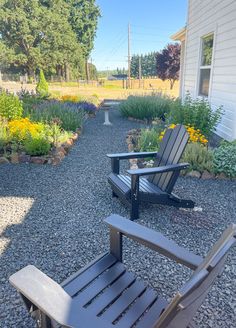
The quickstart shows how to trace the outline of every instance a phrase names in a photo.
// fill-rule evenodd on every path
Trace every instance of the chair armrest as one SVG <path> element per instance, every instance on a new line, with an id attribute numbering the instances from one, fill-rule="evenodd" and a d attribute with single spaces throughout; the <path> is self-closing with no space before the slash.
<path id="1" fill-rule="evenodd" d="M 19 271 L 14 274 L 10 276 L 9 280 L 12 285 L 17 289 L 19 293 L 23 295 L 31 302 L 40 310 L 50 318 L 54 320 L 58 323 L 63 326 L 70 327 L 70 319 L 72 299 L 63 289 L 62 287 L 42 272 L 32 265 L 28 265 Z"/>
<path id="2" fill-rule="evenodd" d="M 190 165 L 187 163 L 178 163 L 180 164 L 175 164 L 163 166 L 157 167 L 140 169 L 128 170 L 126 171 L 131 175 L 135 175 L 142 176 L 155 174 L 160 173 L 166 173 L 168 172 L 179 171 L 187 168 Z"/>
<path id="3" fill-rule="evenodd" d="M 201 257 L 179 246 L 173 241 L 165 237 L 165 236 L 158 232 L 140 225 L 134 222 L 124 218 L 118 215 L 112 215 L 104 220 L 108 225 L 114 229 L 127 237 L 136 241 L 152 249 L 165 256 L 194 270 L 196 269 L 203 260 Z"/>
<path id="4" fill-rule="evenodd" d="M 107 154 L 107 157 L 112 158 L 110 159 L 114 158 L 120 160 L 136 158 L 154 157 L 157 155 L 157 152 L 131 152 L 129 153 L 123 153 L 111 154 Z"/>

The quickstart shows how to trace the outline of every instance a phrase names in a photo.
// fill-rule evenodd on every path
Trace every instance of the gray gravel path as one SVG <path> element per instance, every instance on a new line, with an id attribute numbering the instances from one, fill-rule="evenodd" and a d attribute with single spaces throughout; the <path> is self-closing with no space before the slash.
<path id="1" fill-rule="evenodd" d="M 110 171 L 110 164 L 105 154 L 109 152 L 122 152 L 126 150 L 125 137 L 129 129 L 140 126 L 138 124 L 122 119 L 114 109 L 111 114 L 112 127 L 103 127 L 103 113 L 99 113 L 96 118 L 87 121 L 83 134 L 69 155 L 59 166 L 15 165 L 0 165 L 0 250 L 1 254 L 0 265 L 0 327 L 34 327 L 34 323 L 28 318 L 21 301 L 7 281 L 10 275 L 29 263 L 35 265 L 57 281 L 59 282 L 108 248 L 108 229 L 101 220 L 112 213 L 128 216 L 128 210 L 116 199 L 111 199 L 111 193 L 106 177 Z M 159 206 L 142 206 L 139 222 L 160 231 L 196 253 L 204 255 L 223 230 L 231 221 L 236 223 L 236 182 L 224 181 L 205 181 L 188 178 L 179 178 L 176 188 L 176 193 L 189 197 L 196 201 L 198 206 L 203 208 L 202 212 L 185 211 Z M 125 244 L 125 259 L 133 271 L 151 282 L 154 287 L 168 298 L 190 275 L 189 271 L 127 240 Z M 195 318 L 198 327 L 225 327 L 236 328 L 236 254 L 235 249 L 229 256 L 225 272 L 215 285 L 208 298 Z"/>

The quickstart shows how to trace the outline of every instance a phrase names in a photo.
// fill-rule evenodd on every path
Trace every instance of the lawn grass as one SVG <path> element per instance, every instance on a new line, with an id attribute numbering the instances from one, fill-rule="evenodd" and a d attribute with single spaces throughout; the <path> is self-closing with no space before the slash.
<path id="1" fill-rule="evenodd" d="M 144 88 L 139 89 L 136 81 L 132 81 L 134 86 L 134 89 L 123 89 L 121 86 L 122 81 L 106 81 L 105 86 L 96 86 L 95 82 L 93 86 L 89 85 L 82 85 L 75 82 L 59 82 L 49 83 L 49 92 L 54 96 L 59 97 L 63 95 L 79 95 L 82 97 L 90 97 L 95 95 L 101 101 L 104 99 L 126 99 L 130 95 L 149 95 L 155 92 L 160 92 L 174 97 L 178 97 L 179 87 L 178 81 L 174 86 L 173 90 L 170 90 L 168 81 L 164 82 L 158 79 L 151 79 L 149 80 L 144 80 Z M 12 82 L 2 82 L 1 85 L 3 88 L 7 89 L 12 92 L 16 92 L 20 90 L 22 86 L 20 83 Z M 28 90 L 35 90 L 35 84 L 24 84 L 23 87 Z"/>

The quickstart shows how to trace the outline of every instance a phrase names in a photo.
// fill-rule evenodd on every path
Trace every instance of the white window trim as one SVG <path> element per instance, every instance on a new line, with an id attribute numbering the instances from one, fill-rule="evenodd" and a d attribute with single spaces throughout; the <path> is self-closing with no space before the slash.
<path id="1" fill-rule="evenodd" d="M 198 71 L 197 88 L 196 92 L 197 97 L 199 97 L 209 99 L 211 96 L 211 90 L 213 66 L 214 57 L 215 41 L 215 31 L 212 31 L 212 32 L 205 34 L 200 38 L 200 47 L 199 60 Z M 201 65 L 202 60 L 203 42 L 206 37 L 213 35 L 213 43 L 212 54 L 211 65 Z M 200 94 L 200 78 L 201 70 L 203 70 L 204 69 L 210 69 L 209 86 L 208 94 L 207 96 L 202 94 Z"/>
<path id="2" fill-rule="evenodd" d="M 199 34 L 199 45 L 198 50 L 199 48 L 198 58 L 198 62 L 196 75 L 195 94 L 195 98 L 204 98 L 209 100 L 210 101 L 212 90 L 212 84 L 214 67 L 215 55 L 216 42 L 217 30 L 217 24 L 213 25 L 212 24 L 210 29 L 208 25 L 208 28 L 204 30 L 206 31 L 201 31 L 201 34 Z M 202 54 L 203 38 L 208 37 L 206 36 L 213 35 L 213 46 L 212 57 L 212 61 L 210 66 L 201 66 Z M 210 76 L 209 89 L 208 96 L 201 95 L 199 94 L 200 80 L 200 70 L 206 68 L 211 69 Z"/>

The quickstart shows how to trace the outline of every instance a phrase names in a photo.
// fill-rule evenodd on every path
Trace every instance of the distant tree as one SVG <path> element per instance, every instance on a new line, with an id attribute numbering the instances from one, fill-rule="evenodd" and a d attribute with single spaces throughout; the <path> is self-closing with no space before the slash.
<path id="1" fill-rule="evenodd" d="M 174 89 L 173 88 L 175 81 L 179 79 L 180 61 L 180 56 L 181 48 L 180 44 L 176 43 L 174 44 L 169 44 L 159 53 L 157 53 L 156 58 L 156 62 L 157 74 L 159 78 L 163 80 L 163 81 L 168 80 L 170 81 L 170 89 Z"/>
<path id="2" fill-rule="evenodd" d="M 2 42 L 7 49 L 11 50 L 7 60 L 11 66 L 21 68 L 23 73 L 27 73 L 29 77 L 34 77 L 36 68 L 42 68 L 46 71 L 53 72 L 58 64 L 62 66 L 64 71 L 70 64 L 74 64 L 82 51 L 79 45 L 75 35 L 68 21 L 69 10 L 64 1 L 65 0 L 49 1 L 43 1 L 35 0 L 31 1 L 27 0 L 0 0 L 0 33 Z"/>
<path id="3" fill-rule="evenodd" d="M 156 52 L 151 52 L 153 53 L 150 53 L 142 55 L 133 55 L 131 59 L 131 77 L 136 78 L 140 77 L 139 76 L 139 59 L 141 62 L 142 77 L 150 77 L 155 76 L 157 75 L 156 70 Z"/>
<path id="4" fill-rule="evenodd" d="M 89 73 L 91 81 L 92 80 L 97 80 L 98 78 L 98 73 L 95 65 L 91 63 L 88 64 L 89 69 Z"/>
<path id="5" fill-rule="evenodd" d="M 56 74 L 68 80 L 72 77 L 75 78 L 85 78 L 85 67 L 84 63 L 87 59 L 92 49 L 97 27 L 97 21 L 100 14 L 99 9 L 94 0 L 0 0 L 0 65 L 11 72 L 27 73 L 29 77 L 34 77 L 36 69 L 43 69 L 46 75 Z"/>
<path id="6" fill-rule="evenodd" d="M 130 69 L 131 77 L 136 78 L 138 78 L 139 72 L 139 55 L 133 55 L 131 58 L 131 62 Z"/>
<path id="7" fill-rule="evenodd" d="M 94 40 L 96 35 L 98 20 L 101 15 L 100 10 L 96 3 L 96 0 L 64 0 L 69 6 L 70 13 L 69 18 L 69 22 L 71 26 L 77 37 L 78 42 L 81 44 L 83 51 L 85 59 L 85 63 L 87 79 L 89 79 L 89 68 L 88 61 L 89 57 L 94 45 Z"/>

